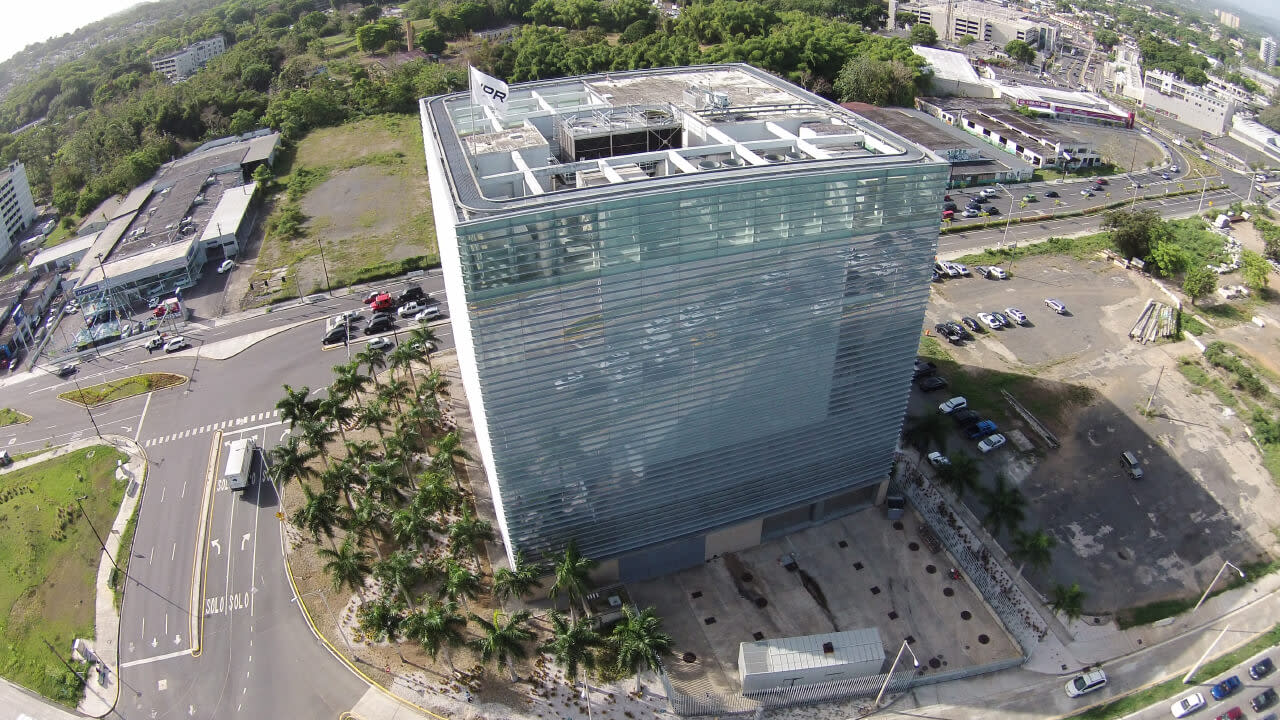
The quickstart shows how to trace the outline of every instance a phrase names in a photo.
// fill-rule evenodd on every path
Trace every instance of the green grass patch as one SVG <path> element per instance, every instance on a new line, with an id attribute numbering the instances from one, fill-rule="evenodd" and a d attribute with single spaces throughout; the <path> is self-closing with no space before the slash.
<path id="1" fill-rule="evenodd" d="M 1187 356 L 1178 359 L 1178 370 L 1187 380 L 1197 387 L 1209 390 L 1214 393 L 1223 404 L 1233 408 L 1239 408 L 1239 403 L 1232 392 L 1217 378 L 1210 375 L 1197 359 Z"/>
<path id="2" fill-rule="evenodd" d="M 94 638 L 94 585 L 101 553 L 99 545 L 75 501 L 81 496 L 84 511 L 98 529 L 111 527 L 126 486 L 113 478 L 117 461 L 126 457 L 108 446 L 94 446 L 0 476 L 0 578 L 0 635 L 6 651 L 0 674 L 46 697 L 73 708 L 82 695 L 79 682 L 44 645 L 45 640 L 66 655 L 75 637 Z"/>
<path id="3" fill-rule="evenodd" d="M 110 578 L 110 585 L 112 589 L 114 603 L 116 610 L 120 610 L 124 589 L 124 580 L 127 575 L 131 553 L 132 545 L 136 529 L 138 515 L 141 504 L 137 502 L 121 535 L 120 543 L 115 558 L 118 569 L 113 567 Z"/>
<path id="4" fill-rule="evenodd" d="M 1245 303 L 1222 303 L 1208 306 L 1197 306 L 1197 311 L 1205 315 L 1216 324 L 1222 327 L 1227 327 L 1250 321 L 1253 316 L 1252 307 Z"/>
<path id="5" fill-rule="evenodd" d="M 925 358 L 935 361 L 953 362 L 953 358 L 942 345 L 940 341 L 935 337 L 931 335 L 926 335 L 921 338 L 919 346 L 918 355 Z"/>
<path id="6" fill-rule="evenodd" d="M 1101 251 L 1114 248 L 1109 233 L 1104 232 L 1070 238 L 1052 237 L 1043 242 L 996 249 L 989 249 L 957 258 L 959 262 L 970 265 L 1006 265 L 1024 258 L 1052 255 L 1070 255 L 1080 260 L 1093 255 Z"/>
<path id="7" fill-rule="evenodd" d="M 1122 610 L 1117 613 L 1117 624 L 1122 629 L 1144 625 L 1177 615 L 1194 607 L 1199 600 L 1199 596 L 1187 598 L 1180 598 L 1158 601 L 1144 605 Z M 1280 566 L 1277 560 L 1267 562 L 1243 563 L 1239 566 L 1245 573 L 1244 579 L 1233 573 L 1225 573 L 1208 596 L 1212 598 L 1225 592 L 1254 582 L 1276 571 Z"/>
<path id="8" fill-rule="evenodd" d="M 435 255 L 424 255 L 396 261 L 386 261 L 362 267 L 350 272 L 343 272 L 333 276 L 335 287 L 357 284 L 392 277 L 398 277 L 412 271 L 440 267 L 439 257 Z"/>
<path id="9" fill-rule="evenodd" d="M 1169 700 L 1189 690 L 1182 682 L 1182 673 L 1180 673 L 1158 684 L 1088 709 L 1069 717 L 1087 720 L 1110 720 L 1128 715 L 1165 700 Z M 1198 677 L 1211 677 L 1227 670 L 1254 655 L 1280 642 L 1280 625 L 1276 625 L 1255 639 L 1234 650 L 1219 656 L 1203 665 L 1197 673 Z"/>
<path id="10" fill-rule="evenodd" d="M 186 382 L 187 378 L 183 376 L 169 373 L 149 373 L 129 377 L 62 393 L 58 397 L 72 402 L 90 407 L 94 407 L 118 400 L 153 391 L 175 386 Z"/>
<path id="11" fill-rule="evenodd" d="M 28 423 L 32 418 L 24 413 L 8 408 L 0 408 L 0 427 L 16 424 Z"/>
<path id="12" fill-rule="evenodd" d="M 1032 375 L 993 370 L 972 366 L 964 366 L 954 361 L 940 342 L 932 336 L 925 336 L 920 343 L 919 355 L 937 363 L 938 374 L 948 379 L 948 395 L 965 397 L 971 407 L 981 407 L 988 416 L 1002 426 L 1007 425 L 1016 419 L 1001 391 L 1005 390 L 1043 423 L 1061 422 L 1071 409 L 1090 406 L 1096 399 L 1096 392 L 1088 387 L 1038 379 Z"/>
<path id="13" fill-rule="evenodd" d="M 1192 315 L 1187 313 L 1182 313 L 1180 321 L 1182 330 L 1193 334 L 1199 337 L 1214 332 L 1211 328 Z"/>

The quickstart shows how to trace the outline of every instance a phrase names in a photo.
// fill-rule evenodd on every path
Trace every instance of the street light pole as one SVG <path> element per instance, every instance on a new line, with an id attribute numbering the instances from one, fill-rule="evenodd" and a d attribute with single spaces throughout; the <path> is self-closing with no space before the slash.
<path id="1" fill-rule="evenodd" d="M 76 502 L 83 516 L 98 540 L 101 548 L 104 553 L 117 571 L 123 573 L 106 547 L 101 536 L 85 511 L 81 503 L 81 499 L 87 499 L 87 496 L 81 496 L 76 498 Z"/>
<path id="2" fill-rule="evenodd" d="M 326 283 L 326 292 L 331 295 L 331 286 L 327 270 L 327 265 L 324 256 L 322 244 L 318 236 L 316 242 L 319 252 L 319 254 Z M 299 287 L 299 293 L 301 296 L 301 290 Z"/>
<path id="3" fill-rule="evenodd" d="M 91 423 L 94 427 L 95 433 L 100 440 L 102 438 L 99 427 L 96 425 L 96 421 L 93 416 L 88 399 L 84 396 L 83 391 L 73 373 L 72 379 L 77 391 L 77 396 L 85 408 Z"/>
<path id="4" fill-rule="evenodd" d="M 878 709 L 893 673 L 895 670 L 904 650 L 911 654 L 913 661 L 914 668 L 919 668 L 920 664 L 910 647 L 905 639 L 900 648 L 880 690 L 876 697 L 873 708 Z"/>
<path id="5" fill-rule="evenodd" d="M 1006 226 L 1002 237 L 1001 248 L 1006 247 L 1007 243 L 1007 238 L 1013 215 L 1014 204 L 1015 198 L 1013 193 L 1006 187 L 1000 183 L 995 183 L 995 185 L 1003 191 L 1009 193 L 1010 199 L 1010 207 L 1007 215 Z"/>
<path id="6" fill-rule="evenodd" d="M 1206 600 L 1213 587 L 1218 581 L 1227 567 L 1234 568 L 1241 578 L 1245 579 L 1245 573 L 1227 560 L 1222 566 L 1202 595 L 1192 611 L 1195 612 Z"/>

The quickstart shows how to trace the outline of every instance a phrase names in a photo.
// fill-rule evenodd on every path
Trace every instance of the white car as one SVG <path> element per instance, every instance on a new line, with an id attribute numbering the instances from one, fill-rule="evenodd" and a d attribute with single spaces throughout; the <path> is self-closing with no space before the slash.
<path id="1" fill-rule="evenodd" d="M 1171 705 L 1171 712 L 1174 718 L 1182 718 L 1204 707 L 1206 703 L 1203 695 L 1199 693 L 1195 693 L 1192 695 L 1177 701 Z"/>
<path id="2" fill-rule="evenodd" d="M 164 351 L 167 353 L 175 352 L 190 347 L 188 342 L 183 336 L 177 336 L 167 341 L 164 345 Z"/>
<path id="3" fill-rule="evenodd" d="M 943 266 L 949 276 L 954 277 L 961 277 L 965 274 L 961 270 L 961 266 L 951 262 L 944 262 Z"/>
<path id="4" fill-rule="evenodd" d="M 976 315 L 980 321 L 992 330 L 997 330 L 1003 327 L 1003 323 L 997 318 L 989 313 L 981 312 Z"/>
<path id="5" fill-rule="evenodd" d="M 73 302 L 68 302 L 64 307 L 64 312 L 67 314 L 74 314 L 79 311 L 79 305 Z"/>
<path id="6" fill-rule="evenodd" d="M 927 458 L 931 465 L 938 467 L 951 464 L 949 458 L 941 453 L 936 451 L 928 453 Z"/>
<path id="7" fill-rule="evenodd" d="M 1008 273 L 1001 268 L 993 266 L 989 266 L 987 269 L 987 276 L 991 279 L 1003 280 L 1008 278 Z"/>
<path id="8" fill-rule="evenodd" d="M 1100 669 L 1094 669 L 1086 672 L 1071 679 L 1065 686 L 1065 691 L 1068 697 L 1077 697 L 1097 690 L 1107 685 L 1107 679 L 1104 671 Z"/>
<path id="9" fill-rule="evenodd" d="M 236 267 L 235 261 L 230 259 L 226 259 L 218 266 L 217 271 L 220 274 L 224 274 Z"/>
<path id="10" fill-rule="evenodd" d="M 971 272 L 968 267 L 962 264 L 954 262 L 949 264 L 958 271 L 960 275 L 965 276 L 971 276 Z"/>
<path id="11" fill-rule="evenodd" d="M 377 350 L 386 352 L 394 348 L 394 342 L 386 337 L 379 337 L 372 340 L 368 343 L 368 348 L 372 350 Z"/>
<path id="12" fill-rule="evenodd" d="M 431 305 L 425 307 L 412 318 L 419 323 L 426 323 L 434 319 L 441 317 L 442 313 L 438 305 Z"/>
<path id="13" fill-rule="evenodd" d="M 1045 298 L 1044 303 L 1056 313 L 1060 315 L 1066 314 L 1067 310 L 1064 303 L 1058 300 L 1051 298 Z"/>
<path id="14" fill-rule="evenodd" d="M 953 412 L 967 407 L 967 400 L 963 397 L 954 397 L 940 404 L 938 409 L 940 413 L 949 414 Z"/>
<path id="15" fill-rule="evenodd" d="M 962 212 L 962 216 L 966 218 L 974 218 L 979 216 L 979 211 L 971 209 L 966 209 Z"/>
<path id="16" fill-rule="evenodd" d="M 978 448 L 983 454 L 988 453 L 1006 444 L 1006 439 L 1003 434 L 995 434 L 989 436 L 978 443 Z"/>
<path id="17" fill-rule="evenodd" d="M 349 311 L 345 311 L 334 316 L 334 320 L 338 322 L 355 323 L 360 322 L 363 317 L 359 311 L 351 310 Z"/>
<path id="18" fill-rule="evenodd" d="M 149 350 L 157 349 L 163 347 L 164 343 L 164 339 L 159 336 L 155 336 L 148 339 L 148 340 L 145 344 L 145 348 Z"/>
<path id="19" fill-rule="evenodd" d="M 416 302 L 409 302 L 399 308 L 397 311 L 398 317 L 405 318 L 415 316 L 425 308 Z"/>
<path id="20" fill-rule="evenodd" d="M 1004 310 L 1005 314 L 1014 320 L 1020 325 L 1027 325 L 1029 321 L 1028 317 L 1019 309 L 1015 307 L 1009 307 Z"/>

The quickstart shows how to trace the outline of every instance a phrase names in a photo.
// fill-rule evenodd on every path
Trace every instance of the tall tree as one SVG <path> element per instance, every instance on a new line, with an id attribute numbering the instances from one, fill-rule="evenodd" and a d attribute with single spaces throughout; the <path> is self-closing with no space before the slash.
<path id="1" fill-rule="evenodd" d="M 482 636 L 472 641 L 473 646 L 481 655 L 482 661 L 486 663 L 493 662 L 506 665 L 511 675 L 511 682 L 518 681 L 513 660 L 526 657 L 525 643 L 533 639 L 533 633 L 526 627 L 530 616 L 529 610 L 522 610 L 506 616 L 501 610 L 494 610 L 492 621 L 470 613 L 469 618 L 481 628 Z"/>
<path id="2" fill-rule="evenodd" d="M 460 460 L 470 460 L 471 456 L 462 445 L 459 433 L 455 430 L 448 433 L 436 440 L 436 451 L 432 458 L 431 465 L 448 473 L 457 483 L 458 488 L 462 489 L 456 469 L 455 463 Z"/>
<path id="3" fill-rule="evenodd" d="M 465 507 L 459 518 L 449 525 L 448 531 L 450 542 L 455 552 L 464 550 L 473 555 L 478 557 L 480 553 L 480 543 L 494 539 L 492 525 L 488 522 L 475 516 L 469 507 Z"/>
<path id="4" fill-rule="evenodd" d="M 359 393 L 366 389 L 371 382 L 371 378 L 360 372 L 360 363 L 354 359 L 346 364 L 334 366 L 333 371 L 335 375 L 332 390 L 340 394 L 353 396 L 359 405 L 361 401 Z"/>
<path id="5" fill-rule="evenodd" d="M 451 600 L 462 600 L 465 606 L 468 600 L 473 600 L 478 596 L 482 588 L 481 578 L 465 566 L 452 557 L 446 557 L 441 568 L 442 574 L 441 582 L 438 593 L 440 597 L 447 597 Z"/>
<path id="6" fill-rule="evenodd" d="M 910 416 L 907 421 L 907 429 L 903 434 L 903 441 L 923 454 L 929 451 L 930 446 L 936 446 L 940 451 L 945 452 L 947 439 L 950 429 L 947 425 L 945 417 L 937 413 L 930 412 L 920 416 Z"/>
<path id="7" fill-rule="evenodd" d="M 638 691 L 640 680 L 639 674 L 646 670 L 657 671 L 660 666 L 660 658 L 671 653 L 673 642 L 672 638 L 661 630 L 661 620 L 651 606 L 637 613 L 631 605 L 623 605 L 623 619 L 614 627 L 610 640 L 614 648 L 619 671 L 623 671 L 636 676 Z"/>
<path id="8" fill-rule="evenodd" d="M 325 562 L 323 570 L 331 576 L 335 592 L 345 587 L 352 589 L 363 599 L 363 583 L 372 571 L 369 554 L 358 547 L 352 536 L 348 536 L 337 550 L 326 548 L 318 548 L 317 553 Z"/>
<path id="9" fill-rule="evenodd" d="M 395 348 L 390 354 L 389 359 L 390 366 L 397 370 L 404 370 L 408 374 L 412 389 L 416 392 L 417 386 L 417 382 L 412 369 L 413 362 L 419 358 L 420 354 L 406 343 L 402 343 Z"/>
<path id="10" fill-rule="evenodd" d="M 421 324 L 409 332 L 407 339 L 407 347 L 415 351 L 418 355 L 426 360 L 429 371 L 432 367 L 431 356 L 439 342 L 438 337 L 430 327 L 425 324 Z"/>
<path id="11" fill-rule="evenodd" d="M 440 652 L 444 652 L 446 661 L 452 672 L 454 668 L 451 658 L 451 649 L 464 643 L 462 632 L 467 623 L 466 618 L 459 613 L 455 602 L 426 599 L 426 605 L 407 617 L 404 626 L 405 637 L 419 643 L 434 660 Z"/>
<path id="12" fill-rule="evenodd" d="M 383 559 L 380 547 L 380 541 L 383 529 L 382 525 L 385 515 L 385 509 L 371 497 L 362 494 L 349 510 L 348 526 L 352 532 L 369 542 L 379 560 Z"/>
<path id="13" fill-rule="evenodd" d="M 1212 295 L 1216 290 L 1217 277 L 1215 273 L 1207 268 L 1199 265 L 1188 268 L 1184 277 L 1183 290 L 1191 299 L 1193 307 L 1198 300 Z"/>
<path id="14" fill-rule="evenodd" d="M 1014 533 L 1013 543 L 1014 549 L 1011 555 L 1023 564 L 1018 568 L 1017 574 L 1021 574 L 1024 566 L 1029 565 L 1035 570 L 1044 570 L 1050 565 L 1052 558 L 1052 551 L 1056 544 L 1056 540 L 1041 529 L 1031 533 L 1020 531 Z"/>
<path id="15" fill-rule="evenodd" d="M 565 671 L 567 679 L 576 684 L 578 673 L 580 668 L 589 672 L 595 669 L 597 657 L 596 650 L 604 643 L 588 619 L 570 621 L 557 611 L 553 610 L 549 615 L 552 627 L 552 637 L 538 649 L 551 654 L 555 660 Z M 589 675 L 583 678 L 584 688 L 583 696 L 588 705 L 588 714 L 590 715 L 590 694 Z"/>
<path id="16" fill-rule="evenodd" d="M 1084 613 L 1083 606 L 1085 595 L 1078 583 L 1073 583 L 1069 586 L 1059 583 L 1053 588 L 1049 605 L 1056 611 L 1061 613 L 1071 620 L 1077 619 Z"/>
<path id="17" fill-rule="evenodd" d="M 413 504 L 439 516 L 441 522 L 458 506 L 462 498 L 460 491 L 452 485 L 444 474 L 430 469 L 422 474 L 418 488 L 413 500 Z"/>
<path id="18" fill-rule="evenodd" d="M 596 561 L 583 557 L 577 547 L 576 540 L 570 540 L 562 555 L 555 564 L 554 581 L 549 591 L 549 595 L 553 600 L 562 594 L 568 599 L 571 616 L 576 619 L 577 606 L 581 606 L 586 611 L 585 596 L 590 585 L 590 572 L 597 565 Z"/>
<path id="19" fill-rule="evenodd" d="M 373 569 L 375 577 L 386 585 L 394 587 L 404 601 L 410 611 L 417 609 L 408 589 L 421 578 L 421 571 L 414 563 L 414 553 L 407 550 L 398 550 L 376 564 Z"/>
<path id="20" fill-rule="evenodd" d="M 317 416 L 312 416 L 300 422 L 300 432 L 303 439 L 313 451 L 318 452 L 326 468 L 330 467 L 329 456 L 327 449 L 328 443 L 333 440 L 335 434 L 328 424 Z"/>
<path id="21" fill-rule="evenodd" d="M 310 389 L 304 385 L 296 390 L 286 383 L 283 387 L 286 395 L 277 402 L 276 407 L 280 412 L 281 419 L 288 423 L 290 429 L 294 429 L 297 425 L 312 418 L 318 410 L 319 400 L 309 397 Z"/>
<path id="22" fill-rule="evenodd" d="M 526 561 L 522 551 L 517 551 L 511 568 L 501 567 L 495 570 L 493 576 L 493 585 L 494 593 L 502 600 L 507 600 L 513 597 L 522 598 L 542 586 L 540 579 L 540 569 Z"/>
<path id="23" fill-rule="evenodd" d="M 962 497 L 966 491 L 973 491 L 979 488 L 980 469 L 973 457 L 965 453 L 961 452 L 950 458 L 950 464 L 939 468 L 938 475 L 942 482 L 949 487 L 956 493 L 957 497 Z"/>
<path id="24" fill-rule="evenodd" d="M 337 497 L 327 492 L 317 492 L 308 485 L 303 485 L 304 502 L 292 516 L 292 522 L 297 526 L 310 532 L 315 542 L 319 543 L 321 535 L 328 538 L 333 545 L 334 529 L 341 525 L 341 514 L 338 509 Z"/>
<path id="25" fill-rule="evenodd" d="M 400 606 L 394 599 L 384 595 L 362 605 L 357 614 L 358 622 L 361 631 L 375 640 L 395 643 L 399 636 L 403 622 L 403 617 L 400 611 Z"/>
<path id="26" fill-rule="evenodd" d="M 438 528 L 427 514 L 411 505 L 394 511 L 391 516 L 391 530 L 393 539 L 399 544 L 413 548 L 420 554 L 431 541 L 431 532 Z"/>
<path id="27" fill-rule="evenodd" d="M 315 475 L 308 462 L 318 455 L 315 451 L 303 446 L 301 440 L 296 436 L 290 436 L 287 441 L 272 448 L 269 454 L 272 478 L 283 487 L 290 479 L 304 480 Z"/>
<path id="28" fill-rule="evenodd" d="M 980 498 L 987 509 L 982 522 L 991 532 L 994 537 L 1003 529 L 1012 533 L 1018 529 L 1025 517 L 1026 499 L 1019 489 L 1010 485 L 1006 476 L 1002 473 L 997 473 L 992 488 L 984 488 L 979 491 Z"/>
<path id="29" fill-rule="evenodd" d="M 375 385 L 379 385 L 378 374 L 381 370 L 385 369 L 387 365 L 386 355 L 382 350 L 366 346 L 365 349 L 358 353 L 355 358 L 360 364 L 368 368 L 369 375 L 372 379 Z"/>
<path id="30" fill-rule="evenodd" d="M 343 440 L 344 446 L 347 442 L 346 429 L 356 417 L 356 410 L 345 402 L 345 398 L 336 394 L 332 394 L 321 402 L 318 415 L 333 424 L 334 428 L 338 431 Z"/>

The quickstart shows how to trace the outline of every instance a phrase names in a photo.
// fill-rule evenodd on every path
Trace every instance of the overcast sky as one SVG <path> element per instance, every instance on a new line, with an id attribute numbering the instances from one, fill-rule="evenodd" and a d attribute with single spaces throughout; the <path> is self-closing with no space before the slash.
<path id="1" fill-rule="evenodd" d="M 7 60 L 28 45 L 67 33 L 137 4 L 141 0 L 19 0 L 15 2 L 6 2 L 5 19 L 0 25 L 0 61 Z"/>

